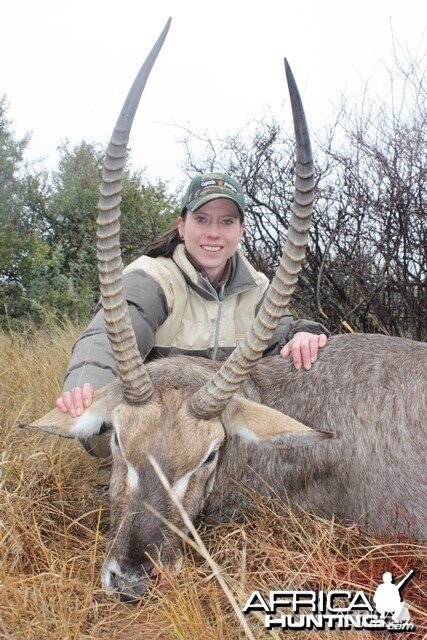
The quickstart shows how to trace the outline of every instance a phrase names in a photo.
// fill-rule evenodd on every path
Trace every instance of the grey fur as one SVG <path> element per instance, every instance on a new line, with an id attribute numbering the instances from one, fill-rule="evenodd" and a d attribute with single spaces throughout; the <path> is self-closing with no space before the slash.
<path id="1" fill-rule="evenodd" d="M 221 518 L 244 507 L 246 499 L 235 490 L 235 480 L 266 496 L 269 487 L 290 503 L 329 517 L 336 515 L 348 522 L 360 522 L 366 531 L 378 534 L 402 532 L 420 538 L 427 538 L 426 491 L 427 469 L 426 444 L 427 404 L 427 345 L 404 339 L 373 335 L 357 335 L 332 337 L 310 371 L 296 370 L 290 360 L 276 356 L 265 359 L 257 365 L 243 391 L 246 397 L 284 412 L 313 429 L 333 432 L 334 439 L 309 446 L 291 446 L 279 450 L 269 445 L 241 444 L 239 437 L 229 438 L 223 446 L 217 468 L 215 485 L 205 510 L 209 515 Z M 147 367 L 156 388 L 161 388 L 171 380 L 192 392 L 210 374 L 216 363 L 188 358 L 184 364 L 182 359 L 171 358 L 165 361 L 152 363 Z"/>
<path id="2" fill-rule="evenodd" d="M 154 399 L 138 408 L 123 402 L 119 379 L 96 392 L 93 404 L 77 419 L 56 409 L 31 425 L 67 437 L 86 437 L 102 432 L 103 424 L 112 425 L 113 470 L 110 488 L 111 510 L 111 540 L 103 572 L 104 587 L 117 591 L 123 599 L 137 599 L 145 591 L 148 578 L 156 575 L 156 560 L 178 569 L 182 558 L 182 543 L 161 518 L 182 529 L 181 517 L 148 460 L 153 455 L 193 521 L 203 513 L 218 520 L 236 516 L 251 505 L 246 488 L 267 498 L 270 492 L 292 506 L 351 523 L 358 522 L 369 533 L 388 536 L 403 535 L 420 540 L 427 539 L 426 458 L 427 386 L 427 344 L 399 338 L 358 334 L 331 337 L 310 370 L 296 370 L 290 358 L 266 357 L 254 367 L 238 394 L 252 400 L 252 404 L 234 396 L 218 418 L 199 420 L 189 410 L 191 395 L 210 379 L 221 363 L 197 357 L 179 356 L 149 362 L 147 369 L 155 389 Z M 258 434 L 256 443 L 241 439 L 243 425 L 245 434 Z M 303 424 L 288 430 L 289 421 L 279 411 Z M 325 431 L 333 437 L 325 439 Z"/>
<path id="3" fill-rule="evenodd" d="M 152 510 L 180 529 L 183 524 L 173 502 L 161 484 L 148 460 L 150 455 L 156 459 L 172 486 L 179 486 L 183 505 L 192 520 L 204 513 L 217 520 L 234 517 L 250 506 L 247 488 L 267 498 L 271 491 L 285 503 L 329 518 L 334 516 L 345 522 L 358 522 L 369 533 L 391 536 L 400 534 L 419 539 L 427 538 L 426 489 L 427 345 L 400 338 L 357 334 L 332 337 L 320 352 L 318 359 L 310 370 L 296 370 L 291 360 L 275 356 L 266 358 L 256 365 L 240 390 L 239 395 L 286 414 L 316 431 L 307 435 L 301 432 L 254 443 L 246 442 L 233 432 L 245 409 L 237 398 L 231 400 L 219 418 L 199 420 L 188 410 L 192 394 L 210 379 L 221 363 L 197 357 L 179 356 L 153 361 L 146 366 L 156 392 L 152 402 L 141 407 L 132 407 L 121 401 L 120 381 L 110 383 L 93 407 L 95 414 L 108 404 L 113 431 L 113 469 L 110 489 L 111 507 L 111 541 L 103 572 L 103 583 L 106 588 L 117 591 L 122 599 L 137 599 L 144 593 L 148 580 L 156 575 L 156 561 L 178 569 L 182 558 L 182 542 Z M 266 420 L 277 420 L 279 433 L 283 433 L 281 416 L 250 404 L 250 411 L 261 411 L 262 429 L 274 426 Z M 214 446 L 220 449 L 211 462 L 208 454 Z M 327 432 L 333 436 L 325 440 L 321 432 Z M 191 480 L 182 483 L 190 471 Z"/>

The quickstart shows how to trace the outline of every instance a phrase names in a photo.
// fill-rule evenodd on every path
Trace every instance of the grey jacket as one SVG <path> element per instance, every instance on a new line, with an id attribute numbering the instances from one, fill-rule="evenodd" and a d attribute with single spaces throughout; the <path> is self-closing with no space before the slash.
<path id="1" fill-rule="evenodd" d="M 139 349 L 144 360 L 176 354 L 186 354 L 218 359 L 226 358 L 248 331 L 265 295 L 268 284 L 267 278 L 253 268 L 239 251 L 233 256 L 228 281 L 217 291 L 211 284 L 188 260 L 185 254 L 184 245 L 179 244 L 171 258 L 150 258 L 144 255 L 127 267 L 124 274 L 124 289 Z M 95 316 L 75 345 L 65 378 L 64 392 L 88 382 L 99 388 L 112 380 L 116 375 L 116 369 L 105 328 L 102 309 L 98 309 Z M 264 355 L 278 354 L 281 347 L 299 331 L 329 335 L 328 330 L 321 324 L 306 320 L 294 320 L 290 313 L 286 312 Z"/>

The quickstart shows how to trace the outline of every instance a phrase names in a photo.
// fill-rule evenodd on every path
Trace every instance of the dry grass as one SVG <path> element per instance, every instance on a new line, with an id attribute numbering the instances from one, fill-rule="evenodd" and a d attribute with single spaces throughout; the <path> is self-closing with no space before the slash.
<path id="1" fill-rule="evenodd" d="M 61 329 L 0 336 L 0 424 L 2 443 L 0 458 L 0 638 L 19 640 L 117 639 L 236 640 L 244 637 L 244 632 L 227 598 L 206 561 L 188 547 L 183 572 L 171 579 L 172 587 L 166 591 L 154 590 L 137 606 L 120 604 L 102 591 L 99 578 L 108 525 L 108 512 L 96 490 L 98 462 L 90 457 L 74 442 L 14 428 L 17 423 L 37 417 L 52 407 L 71 346 L 78 331 L 66 326 Z M 256 588 L 266 593 L 272 588 L 339 588 L 362 589 L 372 594 L 386 569 L 399 577 L 412 568 L 417 572 L 404 591 L 417 631 L 411 637 L 422 637 L 427 631 L 426 548 L 403 541 L 376 540 L 365 536 L 355 527 L 349 528 L 305 514 L 278 516 L 280 504 L 262 504 L 254 495 L 251 522 L 214 526 L 204 522 L 199 532 L 212 558 L 218 565 L 240 604 Z M 281 637 L 263 630 L 255 615 L 246 617 L 255 638 Z M 338 637 L 340 632 L 293 632 L 291 637 Z M 345 639 L 381 638 L 382 633 L 346 632 Z"/>

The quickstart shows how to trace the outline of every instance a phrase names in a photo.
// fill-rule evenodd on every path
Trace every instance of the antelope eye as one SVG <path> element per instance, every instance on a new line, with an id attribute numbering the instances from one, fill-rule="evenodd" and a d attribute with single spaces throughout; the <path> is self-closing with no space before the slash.
<path id="1" fill-rule="evenodd" d="M 211 452 L 204 462 L 204 464 L 208 464 L 212 462 L 213 462 L 217 455 L 218 451 L 219 450 L 215 450 Z"/>

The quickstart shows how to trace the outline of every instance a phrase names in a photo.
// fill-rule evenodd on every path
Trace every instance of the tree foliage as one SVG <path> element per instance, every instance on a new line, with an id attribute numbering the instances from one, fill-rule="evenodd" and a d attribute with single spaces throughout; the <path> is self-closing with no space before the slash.
<path id="1" fill-rule="evenodd" d="M 96 209 L 99 196 L 103 152 L 98 145 L 83 142 L 73 147 L 64 141 L 59 148 L 59 160 L 57 169 L 49 172 L 23 166 L 23 155 L 28 139 L 15 140 L 6 116 L 5 101 L 0 106 L 0 181 L 7 186 L 0 197 L 1 234 L 0 267 L 0 321 L 4 324 L 13 324 L 24 319 L 43 321 L 47 314 L 54 318 L 67 317 L 73 320 L 88 318 L 98 298 L 98 278 L 96 264 Z M 167 191 L 166 184 L 160 181 L 153 184 L 147 181 L 142 172 L 129 168 L 125 171 L 122 204 L 122 239 L 124 262 L 128 262 L 139 254 L 143 246 L 166 228 L 175 214 L 175 200 Z"/>
<path id="2" fill-rule="evenodd" d="M 5 95 L 0 100 L 0 296 L 2 300 L 2 306 L 9 306 L 14 299 L 19 289 L 19 274 L 21 261 L 24 256 L 28 257 L 33 250 L 28 232 L 28 225 L 22 213 L 25 203 L 25 182 L 21 175 L 23 164 L 23 156 L 28 143 L 28 135 L 21 139 L 16 139 L 9 120 L 7 116 L 8 106 Z"/>
<path id="3" fill-rule="evenodd" d="M 427 88 L 422 61 L 407 60 L 402 64 L 396 60 L 390 76 L 390 93 L 387 100 L 372 99 L 367 89 L 363 101 L 356 105 L 350 105 L 344 101 L 337 113 L 336 120 L 327 130 L 314 137 L 316 161 L 316 200 L 307 258 L 293 304 L 298 314 L 322 320 L 335 332 L 348 331 L 379 332 L 425 340 L 427 336 Z M 268 275 L 272 275 L 279 259 L 286 233 L 288 214 L 291 205 L 294 162 L 294 133 L 270 117 L 248 127 L 244 134 L 229 134 L 223 139 L 213 140 L 207 135 L 189 135 L 185 141 L 187 152 L 185 170 L 190 174 L 196 171 L 226 170 L 242 182 L 247 195 L 247 229 L 243 242 L 245 250 L 252 261 Z"/>
<path id="4" fill-rule="evenodd" d="M 367 91 L 357 105 L 342 101 L 333 123 L 313 139 L 316 159 L 316 199 L 307 257 L 293 305 L 297 315 L 323 320 L 333 331 L 380 332 L 425 340 L 427 336 L 427 88 L 424 70 L 425 54 L 413 59 L 408 54 L 396 56 L 390 74 L 390 94 L 380 101 Z M 95 237 L 95 221 L 102 160 L 100 146 L 83 142 L 73 147 L 62 142 L 58 167 L 53 171 L 26 167 L 23 159 L 29 136 L 17 140 L 8 117 L 5 97 L 0 100 L 0 323 L 6 325 L 28 318 L 41 322 L 48 312 L 55 318 L 66 316 L 74 320 L 88 317 L 98 297 Z M 187 159 L 184 168 L 188 175 L 213 170 L 226 171 L 241 181 L 247 195 L 247 230 L 243 240 L 244 249 L 254 265 L 271 277 L 281 254 L 291 202 L 294 165 L 294 133 L 271 116 L 247 126 L 244 130 L 215 140 L 206 135 L 189 133 L 186 141 Z M 142 172 L 128 167 L 124 177 L 122 208 L 122 244 L 125 264 L 139 255 L 144 245 L 167 228 L 177 212 L 176 203 L 163 182 L 149 183 Z"/>

